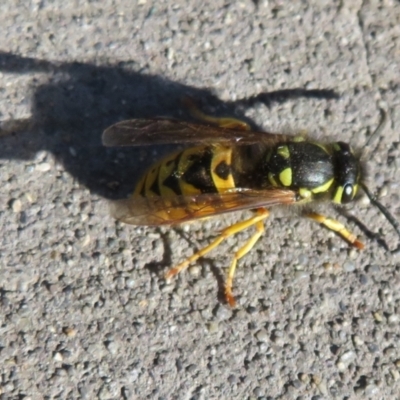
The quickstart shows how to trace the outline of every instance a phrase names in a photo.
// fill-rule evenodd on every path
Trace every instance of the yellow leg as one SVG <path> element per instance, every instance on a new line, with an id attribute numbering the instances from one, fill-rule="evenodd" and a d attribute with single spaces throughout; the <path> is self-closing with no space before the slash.
<path id="1" fill-rule="evenodd" d="M 251 250 L 264 232 L 265 231 L 263 221 L 258 221 L 256 225 L 257 232 L 250 238 L 246 244 L 235 253 L 234 258 L 228 272 L 228 274 L 225 286 L 225 297 L 228 304 L 232 307 L 234 307 L 236 303 L 232 291 L 233 279 L 237 264 L 237 262 Z"/>
<path id="2" fill-rule="evenodd" d="M 328 218 L 323 215 L 316 213 L 307 213 L 306 216 L 320 223 L 329 229 L 337 233 L 355 247 L 359 249 L 363 249 L 365 244 L 358 240 L 356 236 L 346 229 L 346 227 L 338 221 L 330 218 Z"/>
<path id="3" fill-rule="evenodd" d="M 223 128 L 232 129 L 247 130 L 251 130 L 250 125 L 245 122 L 238 119 L 233 118 L 225 117 L 220 118 L 207 115 L 200 110 L 191 98 L 185 97 L 183 101 L 185 106 L 189 109 L 193 117 L 198 119 L 218 126 Z"/>
<path id="4" fill-rule="evenodd" d="M 256 224 L 257 232 L 250 239 L 235 255 L 234 260 L 229 270 L 227 282 L 225 288 L 225 293 L 228 303 L 234 305 L 234 299 L 232 295 L 232 283 L 237 261 L 247 253 L 254 245 L 263 232 L 264 228 L 262 222 L 265 219 L 269 216 L 269 211 L 265 209 L 259 209 L 253 217 L 235 224 L 223 230 L 219 236 L 211 243 L 207 246 L 195 253 L 184 261 L 171 269 L 165 274 L 165 278 L 168 280 L 183 270 L 191 263 L 195 261 L 199 258 L 205 255 L 217 247 L 224 239 L 252 226 Z"/>

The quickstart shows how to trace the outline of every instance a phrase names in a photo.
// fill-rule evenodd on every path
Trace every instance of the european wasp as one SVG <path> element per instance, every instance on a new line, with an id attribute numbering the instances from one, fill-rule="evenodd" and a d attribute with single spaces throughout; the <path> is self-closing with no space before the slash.
<path id="1" fill-rule="evenodd" d="M 169 155 L 153 165 L 142 177 L 130 198 L 114 202 L 112 215 L 126 224 L 154 226 L 172 225 L 234 211 L 249 209 L 255 212 L 252 217 L 225 228 L 211 243 L 168 271 L 165 276 L 169 279 L 218 246 L 224 239 L 254 225 L 256 231 L 244 245 L 234 254 L 225 283 L 225 299 L 232 306 L 236 305 L 232 291 L 233 279 L 238 260 L 249 252 L 264 232 L 264 221 L 269 215 L 269 208 L 278 205 L 309 205 L 316 202 L 325 201 L 340 205 L 352 202 L 360 191 L 364 191 L 371 201 L 384 215 L 400 236 L 399 224 L 388 211 L 369 191 L 364 182 L 362 163 L 346 142 L 335 142 L 325 143 L 311 140 L 302 135 L 294 136 L 252 131 L 247 123 L 233 118 L 217 118 L 206 115 L 191 103 L 190 107 L 193 115 L 202 123 L 191 123 L 173 119 L 157 118 L 122 121 L 106 129 L 102 137 L 104 146 L 135 146 L 175 144 L 184 145 L 189 147 Z M 335 232 L 358 249 L 363 249 L 365 245 L 340 222 L 315 212 L 306 211 L 305 215 Z M 383 119 L 376 133 L 383 127 L 385 117 Z"/>

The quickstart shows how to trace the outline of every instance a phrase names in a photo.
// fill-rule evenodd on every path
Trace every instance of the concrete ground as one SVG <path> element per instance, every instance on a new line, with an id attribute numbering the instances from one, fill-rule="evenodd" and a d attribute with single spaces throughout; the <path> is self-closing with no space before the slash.
<path id="1" fill-rule="evenodd" d="M 361 150 L 379 121 L 381 107 L 388 109 L 389 120 L 367 161 L 369 187 L 399 221 L 400 217 L 399 175 L 400 169 L 400 3 L 394 0 L 296 1 L 267 0 L 215 1 L 119 1 L 3 0 L 0 5 L 0 166 L 1 170 L 0 249 L 0 399 L 392 399 L 400 399 L 400 257 L 388 252 L 399 245 L 399 238 L 378 210 L 363 200 L 350 211 L 359 221 L 349 218 L 346 223 L 366 244 L 365 251 L 354 250 L 336 236 L 309 221 L 280 209 L 266 224 L 266 232 L 253 251 L 240 262 L 233 289 L 239 304 L 233 311 L 221 299 L 222 280 L 231 255 L 252 232 L 238 234 L 167 285 L 162 273 L 211 240 L 221 228 L 242 215 L 221 217 L 179 228 L 151 228 L 126 226 L 113 220 L 107 213 L 106 199 L 119 198 L 129 193 L 140 174 L 165 148 L 105 149 L 100 144 L 102 130 L 121 119 L 160 116 L 189 118 L 180 101 L 185 94 L 194 97 L 210 114 L 239 116 L 268 131 L 294 133 L 305 128 L 311 137 L 349 142 Z M 330 208 L 329 215 L 347 221 L 340 211 Z"/>

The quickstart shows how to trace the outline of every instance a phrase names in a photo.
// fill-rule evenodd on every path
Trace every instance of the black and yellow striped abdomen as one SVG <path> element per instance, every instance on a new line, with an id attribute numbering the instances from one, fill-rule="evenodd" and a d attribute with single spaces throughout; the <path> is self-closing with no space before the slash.
<path id="1" fill-rule="evenodd" d="M 139 198 L 148 203 L 148 209 L 154 208 L 153 218 L 172 222 L 175 221 L 189 219 L 196 213 L 207 215 L 216 213 L 223 205 L 223 200 L 217 197 L 212 205 L 208 203 L 204 204 L 199 196 L 203 194 L 216 194 L 225 192 L 236 187 L 233 175 L 232 160 L 233 148 L 226 146 L 199 146 L 180 151 L 169 155 L 152 166 L 143 176 L 138 183 L 130 200 L 131 205 L 135 204 L 135 199 Z M 164 205 L 154 207 L 154 197 Z M 192 197 L 200 200 L 188 202 Z"/>
<path id="2" fill-rule="evenodd" d="M 214 146 L 200 146 L 184 150 L 171 154 L 152 166 L 144 175 L 137 185 L 135 189 L 134 195 L 146 197 L 160 196 L 164 198 L 169 198 L 182 195 L 195 195 L 203 193 L 220 193 L 235 187 L 235 183 L 232 172 L 232 147 Z"/>

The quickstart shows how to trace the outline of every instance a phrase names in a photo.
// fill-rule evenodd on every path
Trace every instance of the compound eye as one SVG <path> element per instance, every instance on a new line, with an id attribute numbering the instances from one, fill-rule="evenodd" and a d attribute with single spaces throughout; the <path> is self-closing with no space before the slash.
<path id="1" fill-rule="evenodd" d="M 343 189 L 343 191 L 341 201 L 342 204 L 348 203 L 352 201 L 354 196 L 354 189 L 352 184 L 346 184 Z"/>

